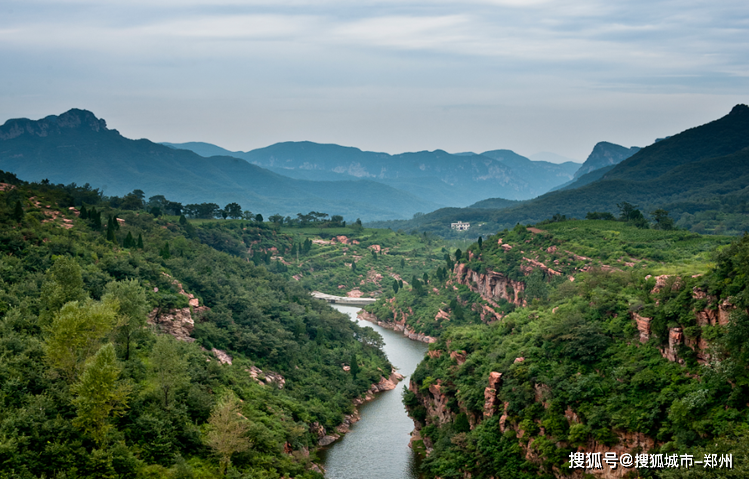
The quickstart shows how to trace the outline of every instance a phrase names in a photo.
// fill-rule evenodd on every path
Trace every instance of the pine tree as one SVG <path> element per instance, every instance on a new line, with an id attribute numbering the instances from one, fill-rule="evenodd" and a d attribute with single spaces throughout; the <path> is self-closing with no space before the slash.
<path id="1" fill-rule="evenodd" d="M 180 215 L 179 222 L 180 225 L 186 225 L 188 222 L 185 216 L 184 215 Z"/>
<path id="2" fill-rule="evenodd" d="M 478 247 L 480 251 L 482 249 L 483 241 L 482 236 L 479 236 L 478 239 Z"/>
<path id="3" fill-rule="evenodd" d="M 142 250 L 143 248 L 144 250 L 144 245 L 142 237 L 143 236 L 139 233 L 138 239 L 137 242 L 137 248 Z"/>
<path id="4" fill-rule="evenodd" d="M 352 262 L 352 267 L 351 265 L 352 272 L 356 273 L 356 262 L 354 262 L 356 261 Z"/>
<path id="5" fill-rule="evenodd" d="M 113 218 L 113 224 L 115 231 L 119 231 L 120 227 L 120 223 L 117 219 L 117 218 L 116 214 Z"/>
<path id="6" fill-rule="evenodd" d="M 350 371 L 352 378 L 356 378 L 359 373 L 360 369 L 358 363 L 357 358 L 355 354 L 352 354 L 350 360 Z"/>
<path id="7" fill-rule="evenodd" d="M 111 215 L 110 215 L 108 219 L 106 237 L 108 241 L 114 242 L 116 241 L 115 234 L 115 230 L 114 221 Z"/>
<path id="8" fill-rule="evenodd" d="M 124 240 L 123 246 L 126 248 L 132 248 L 134 245 L 134 239 L 131 232 L 128 232 L 128 233 Z"/>
<path id="9" fill-rule="evenodd" d="M 13 215 L 13 219 L 18 223 L 19 223 L 23 220 L 24 214 L 24 213 L 20 200 L 16 202 Z"/>
<path id="10" fill-rule="evenodd" d="M 169 248 L 169 244 L 167 241 L 164 246 L 160 251 L 160 256 L 164 259 L 169 259 L 171 255 L 170 252 Z"/>
<path id="11" fill-rule="evenodd" d="M 80 212 L 80 216 L 79 214 L 80 219 L 88 219 L 88 211 L 85 206 L 85 204 L 81 206 Z"/>
<path id="12" fill-rule="evenodd" d="M 393 282 L 392 286 L 395 294 L 397 294 L 399 289 L 399 284 L 397 280 L 393 280 Z"/>
<path id="13" fill-rule="evenodd" d="M 401 268 L 405 268 L 405 262 L 404 258 L 401 258 L 400 262 L 400 266 Z"/>
<path id="14" fill-rule="evenodd" d="M 423 281 L 425 285 L 428 284 L 428 274 L 429 273 L 425 272 L 423 274 Z"/>

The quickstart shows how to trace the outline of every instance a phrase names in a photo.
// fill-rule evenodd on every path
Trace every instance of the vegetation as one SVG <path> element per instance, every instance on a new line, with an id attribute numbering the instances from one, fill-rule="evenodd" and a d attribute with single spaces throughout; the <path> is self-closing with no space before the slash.
<path id="1" fill-rule="evenodd" d="M 454 273 L 448 276 L 446 288 L 436 284 L 451 326 L 432 330 L 440 337 L 412 377 L 412 388 L 403 394 L 411 416 L 418 422 L 424 446 L 430 452 L 422 464 L 426 477 L 522 478 L 554 477 L 555 472 L 567 472 L 569 452 L 621 444 L 635 453 L 733 453 L 735 464 L 747 460 L 746 437 L 749 424 L 746 328 L 749 323 L 746 270 L 749 266 L 749 235 L 730 243 L 730 238 L 700 236 L 686 231 L 643 229 L 622 221 L 588 220 L 547 223 L 542 229 L 517 226 L 471 246 L 455 260 L 471 271 L 494 271 L 524 282 L 524 302 L 488 325 L 475 315 L 472 321 L 460 321 L 448 301 L 469 311 L 476 285 L 470 284 L 453 289 Z M 413 303 L 414 318 L 435 320 L 429 300 Z M 639 469 L 640 477 L 686 477 L 667 470 Z M 487 395 L 491 371 L 501 374 L 493 398 Z M 540 262 L 564 274 L 558 276 L 543 269 Z M 487 305 L 486 294 L 475 303 Z M 646 317 L 647 328 L 635 321 Z M 639 434 L 639 449 L 632 441 Z M 536 265 L 521 258 L 535 259 Z"/>
<path id="2" fill-rule="evenodd" d="M 122 209 L 125 198 L 107 198 L 89 187 L 25 184 L 12 175 L 0 172 L 3 183 L 9 184 L 0 195 L 0 471 L 0 478 L 213 477 L 322 477 L 314 466 L 318 425 L 331 430 L 353 411 L 352 401 L 392 368 L 378 347 L 382 339 L 369 328 L 362 329 L 320 301 L 314 300 L 300 285 L 271 272 L 261 260 L 256 267 L 246 245 L 278 244 L 285 236 L 264 222 L 229 219 L 222 227 L 179 220 L 178 216 L 155 215 L 143 209 Z M 178 341 L 152 322 L 146 323 L 149 313 L 152 319 L 168 314 L 190 315 L 196 324 L 186 341 Z M 342 368 L 354 356 L 358 363 L 355 377 Z M 218 361 L 224 352 L 231 358 L 231 364 Z M 23 214 L 19 222 L 16 205 L 20 203 Z"/>

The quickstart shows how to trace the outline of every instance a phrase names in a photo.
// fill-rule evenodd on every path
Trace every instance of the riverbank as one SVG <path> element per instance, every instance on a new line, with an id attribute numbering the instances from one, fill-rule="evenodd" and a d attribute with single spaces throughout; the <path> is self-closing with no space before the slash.
<path id="1" fill-rule="evenodd" d="M 319 452 L 322 464 L 326 468 L 325 479 L 380 479 L 384 477 L 404 479 L 418 479 L 419 459 L 409 446 L 414 423 L 408 416 L 402 401 L 401 392 L 395 383 L 396 388 L 371 395 L 374 399 L 363 402 L 358 408 L 358 419 L 348 427 L 349 432 Z M 335 305 L 333 307 L 346 314 L 361 326 L 369 326 L 382 335 L 384 342 L 383 349 L 390 361 L 404 377 L 403 382 L 407 382 L 418 364 L 427 352 L 427 344 L 411 340 L 401 334 L 357 318 L 358 308 Z"/>
<path id="2" fill-rule="evenodd" d="M 377 301 L 376 298 L 347 297 L 336 296 L 316 291 L 309 293 L 315 298 L 324 300 L 332 304 L 338 304 L 346 306 L 362 307 L 373 303 Z"/>
<path id="3" fill-rule="evenodd" d="M 356 314 L 359 319 L 373 323 L 383 328 L 402 333 L 406 337 L 409 339 L 429 344 L 437 341 L 437 338 L 426 335 L 422 333 L 418 333 L 414 330 L 406 325 L 405 319 L 400 322 L 390 322 L 380 321 L 375 315 L 364 310 L 361 310 Z"/>

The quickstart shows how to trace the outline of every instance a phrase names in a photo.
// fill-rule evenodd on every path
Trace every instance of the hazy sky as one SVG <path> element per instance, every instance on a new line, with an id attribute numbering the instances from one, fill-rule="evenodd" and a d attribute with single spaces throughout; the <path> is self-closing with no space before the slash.
<path id="1" fill-rule="evenodd" d="M 0 4 L 0 122 L 15 117 L 39 118 L 75 107 L 89 109 L 127 137 L 176 142 L 206 141 L 234 150 L 246 150 L 288 140 L 328 142 L 393 153 L 439 148 L 454 152 L 507 148 L 526 155 L 546 150 L 583 161 L 598 140 L 643 147 L 656 139 L 723 116 L 737 103 L 749 103 L 749 3 L 745 0 L 688 0 L 574 1 L 514 0 L 455 1 L 318 1 L 84 0 L 72 1 L 3 0 Z"/>

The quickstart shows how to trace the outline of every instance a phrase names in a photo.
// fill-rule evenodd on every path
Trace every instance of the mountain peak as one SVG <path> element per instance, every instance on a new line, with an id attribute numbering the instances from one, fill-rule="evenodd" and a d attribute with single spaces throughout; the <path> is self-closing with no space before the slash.
<path id="1" fill-rule="evenodd" d="M 27 134 L 41 137 L 45 137 L 51 134 L 60 134 L 61 130 L 66 129 L 70 129 L 89 130 L 95 132 L 107 130 L 106 120 L 97 118 L 91 111 L 73 108 L 59 115 L 51 115 L 39 120 L 31 120 L 26 118 L 12 119 L 6 121 L 0 128 L 0 140 L 9 140 Z"/>
<path id="2" fill-rule="evenodd" d="M 729 115 L 740 114 L 745 114 L 749 111 L 749 107 L 745 104 L 738 104 L 734 106 L 729 114 Z"/>

